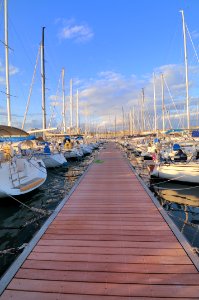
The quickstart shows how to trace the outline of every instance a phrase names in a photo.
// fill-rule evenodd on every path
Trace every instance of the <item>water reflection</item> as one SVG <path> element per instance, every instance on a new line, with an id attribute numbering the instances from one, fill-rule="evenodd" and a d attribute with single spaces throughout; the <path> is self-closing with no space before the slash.
<path id="1" fill-rule="evenodd" d="M 159 184 L 151 185 L 151 187 L 155 192 L 158 197 L 159 201 L 178 227 L 180 231 L 184 234 L 187 239 L 192 246 L 198 248 L 199 246 L 199 186 L 193 186 L 182 184 L 173 183 L 169 182 L 167 183 L 163 182 L 165 183 Z"/>

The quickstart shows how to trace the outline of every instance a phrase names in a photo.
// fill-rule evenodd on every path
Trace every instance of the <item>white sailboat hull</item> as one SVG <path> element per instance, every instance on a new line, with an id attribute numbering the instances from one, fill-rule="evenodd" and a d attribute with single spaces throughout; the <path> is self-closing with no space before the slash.
<path id="1" fill-rule="evenodd" d="M 81 149 L 84 155 L 89 155 L 93 152 L 92 151 L 91 147 L 90 147 L 86 145 L 81 145 Z"/>
<path id="2" fill-rule="evenodd" d="M 43 184 L 47 178 L 47 174 L 45 166 L 42 160 L 37 160 L 33 158 L 29 160 L 22 158 L 17 158 L 16 160 L 11 162 L 9 161 L 1 162 L 0 167 L 0 179 L 1 177 L 0 186 L 0 198 L 6 197 L 10 195 L 12 196 L 16 196 L 25 194 L 34 190 Z"/>
<path id="3" fill-rule="evenodd" d="M 199 183 L 199 163 L 195 162 L 187 163 L 180 162 L 176 163 L 173 163 L 169 164 L 159 165 L 155 167 L 151 174 L 151 176 L 161 178 L 183 182 L 195 183 Z"/>
<path id="4" fill-rule="evenodd" d="M 53 168 L 62 166 L 67 165 L 67 161 L 63 154 L 61 153 L 51 153 L 47 154 L 43 153 L 39 153 L 41 154 L 36 154 L 37 157 L 43 160 L 44 164 L 45 164 L 46 168 Z"/>
<path id="5" fill-rule="evenodd" d="M 77 150 L 79 149 L 74 148 L 73 149 L 67 150 L 66 149 L 63 153 L 65 158 L 68 159 L 80 159 L 83 155 L 82 151 Z"/>

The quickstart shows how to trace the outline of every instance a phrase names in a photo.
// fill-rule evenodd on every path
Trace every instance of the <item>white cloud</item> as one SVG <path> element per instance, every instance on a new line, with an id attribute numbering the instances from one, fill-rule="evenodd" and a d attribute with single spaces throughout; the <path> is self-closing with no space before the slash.
<path id="1" fill-rule="evenodd" d="M 79 92 L 80 123 L 83 124 L 87 120 L 105 125 L 109 124 L 113 127 L 115 115 L 116 116 L 118 125 L 122 123 L 122 107 L 124 108 L 126 123 L 128 123 L 128 114 L 134 105 L 136 114 L 136 120 L 139 119 L 141 102 L 141 89 L 144 88 L 145 96 L 145 110 L 147 115 L 149 115 L 152 123 L 153 115 L 153 74 L 145 74 L 139 78 L 133 74 L 127 77 L 119 73 L 112 70 L 103 70 L 98 73 L 96 78 L 82 79 L 77 78 L 73 80 L 74 86 L 73 92 L 74 114 L 74 123 L 75 121 L 76 95 L 76 88 L 78 88 Z M 185 78 L 185 71 L 183 65 L 176 65 L 164 65 L 155 69 L 156 79 L 156 92 L 158 116 L 161 124 L 161 109 L 162 103 L 161 78 L 160 74 L 164 74 L 165 83 L 164 88 L 166 109 L 170 111 L 170 115 L 171 117 L 177 114 L 176 107 L 179 112 L 184 112 L 184 107 L 186 99 Z M 189 79 L 191 110 L 193 111 L 197 103 L 199 86 L 199 68 L 194 66 L 189 66 Z M 60 96 L 58 97 L 52 95 L 50 98 L 52 102 L 51 105 L 55 105 L 57 108 L 57 117 L 59 113 L 59 122 L 61 119 L 62 101 Z M 66 92 L 66 117 L 68 123 L 69 121 L 69 88 Z"/>
<path id="2" fill-rule="evenodd" d="M 86 42 L 93 38 L 94 34 L 91 28 L 86 24 L 77 24 L 74 19 L 69 19 L 71 20 L 61 20 L 57 21 L 60 23 L 61 22 L 63 23 L 63 27 L 60 30 L 58 35 L 61 40 L 65 40 L 68 39 L 73 40 L 76 42 Z"/>
<path id="3" fill-rule="evenodd" d="M 86 82 L 80 82 L 79 92 L 81 114 L 85 116 L 86 114 L 102 123 L 110 122 L 110 117 L 112 123 L 115 116 L 117 117 L 117 122 L 121 124 L 122 120 L 122 106 L 124 109 L 126 118 L 131 108 L 134 106 L 138 117 L 141 101 L 141 88 L 144 88 L 145 94 L 145 107 L 147 114 L 151 114 L 151 120 L 153 117 L 153 78 L 152 74 L 147 74 L 139 78 L 134 75 L 126 77 L 119 73 L 108 70 L 99 72 L 98 76 L 95 80 L 92 78 Z M 171 115 L 176 113 L 176 106 L 178 110 L 184 109 L 185 99 L 186 99 L 185 78 L 185 71 L 183 65 L 164 65 L 155 69 L 156 77 L 156 87 L 157 107 L 160 120 L 161 118 L 161 105 L 162 101 L 161 88 L 161 75 L 163 72 L 166 83 L 164 87 L 165 93 L 165 104 L 168 110 L 169 108 Z M 199 88 L 199 68 L 194 66 L 189 66 L 189 76 L 190 98 L 194 97 L 195 90 Z M 191 101 L 191 105 L 195 105 L 195 101 Z"/>
<path id="4" fill-rule="evenodd" d="M 5 83 L 5 68 L 1 61 L 0 62 L 0 85 L 5 85 L 6 81 Z M 18 73 L 19 73 L 19 69 L 16 67 L 12 65 L 10 65 L 9 70 L 9 75 L 12 76 Z"/>
<path id="5" fill-rule="evenodd" d="M 199 38 L 199 32 L 195 30 L 191 32 L 191 34 L 192 38 L 197 39 Z"/>
<path id="6" fill-rule="evenodd" d="M 14 75 L 18 73 L 19 73 L 19 69 L 16 67 L 12 65 L 10 65 L 9 70 L 9 72 L 10 76 Z"/>

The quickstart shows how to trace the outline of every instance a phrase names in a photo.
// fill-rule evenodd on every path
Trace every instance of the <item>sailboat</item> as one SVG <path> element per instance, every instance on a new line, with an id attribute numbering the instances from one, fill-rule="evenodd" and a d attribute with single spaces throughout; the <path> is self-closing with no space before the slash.
<path id="1" fill-rule="evenodd" d="M 24 194 L 34 190 L 43 184 L 47 178 L 47 174 L 45 166 L 42 160 L 30 157 L 16 156 L 12 147 L 13 138 L 20 140 L 20 139 L 24 140 L 29 139 L 29 135 L 24 131 L 17 128 L 11 126 L 10 94 L 9 77 L 8 45 L 8 29 L 7 6 L 7 0 L 4 0 L 5 26 L 5 50 L 6 72 L 6 88 L 7 104 L 8 126 L 4 125 L 0 125 L 0 135 L 1 139 L 0 148 L 0 179 L 1 177 L 0 186 L 0 199 L 9 196 L 15 196 Z"/>
<path id="2" fill-rule="evenodd" d="M 0 147 L 0 179 L 1 177 L 0 186 L 0 199 L 9 196 L 15 196 L 24 194 L 34 190 L 43 184 L 47 178 L 47 174 L 45 166 L 42 160 L 34 157 L 30 157 L 21 155 L 16 155 L 13 148 L 11 142 L 17 139 L 20 140 L 20 139 L 24 140 L 28 139 L 28 134 L 20 129 L 10 126 L 0 125 L 0 136 L 1 140 Z M 2 142 L 5 140 L 7 142 Z"/>
<path id="3" fill-rule="evenodd" d="M 46 168 L 52 168 L 56 167 L 65 166 L 67 165 L 67 161 L 63 154 L 59 151 L 54 149 L 53 145 L 51 145 L 51 143 L 46 142 L 43 146 L 35 147 L 33 149 L 33 156 L 43 160 L 44 164 L 45 164 Z M 46 127 L 46 114 L 45 93 L 45 69 L 44 48 L 44 31 L 45 27 L 43 27 L 42 30 L 42 40 L 40 48 L 41 52 L 41 69 L 42 89 L 42 116 L 43 128 L 42 130 L 38 130 L 32 131 L 32 133 L 41 132 L 43 132 L 44 139 L 45 141 L 45 131 L 49 131 Z"/>
<path id="4" fill-rule="evenodd" d="M 180 159 L 178 161 L 172 160 L 160 162 L 157 163 L 151 174 L 152 177 L 164 178 L 170 180 L 192 183 L 197 184 L 199 183 L 199 160 L 193 157 L 195 156 L 193 155 L 192 159 L 188 160 Z M 186 89 L 186 97 L 187 119 L 187 129 L 190 129 L 190 121 L 189 100 L 189 96 L 188 73 L 188 64 L 187 57 L 186 34 L 186 29 L 184 17 L 184 13 L 185 12 L 181 11 L 182 15 L 183 30 L 184 42 L 184 53 L 185 67 Z"/>

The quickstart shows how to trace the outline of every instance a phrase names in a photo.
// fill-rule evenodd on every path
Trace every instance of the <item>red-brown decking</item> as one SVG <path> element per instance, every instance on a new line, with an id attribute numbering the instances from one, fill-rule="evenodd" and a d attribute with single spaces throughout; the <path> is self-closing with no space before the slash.
<path id="1" fill-rule="evenodd" d="M 2 295 L 1 299 L 28 300 L 32 299 L 51 300 L 58 299 L 87 300 L 152 299 L 199 299 L 199 273 L 154 204 L 134 174 L 120 151 L 114 144 L 109 144 L 101 152 L 96 162 L 92 165 L 60 212 L 25 261 Z"/>

